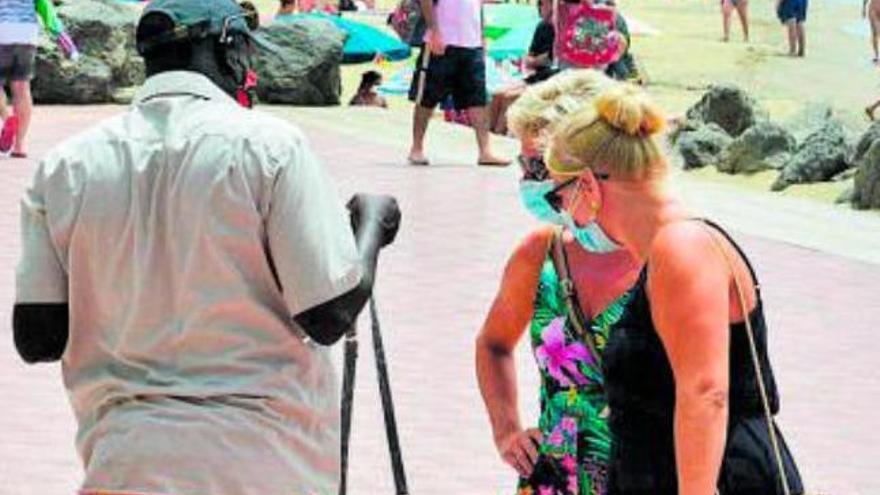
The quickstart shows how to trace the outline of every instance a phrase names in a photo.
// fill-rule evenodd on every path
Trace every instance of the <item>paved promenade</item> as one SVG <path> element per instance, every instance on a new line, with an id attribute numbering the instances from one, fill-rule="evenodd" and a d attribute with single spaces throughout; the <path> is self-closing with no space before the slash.
<path id="1" fill-rule="evenodd" d="M 272 109 L 268 109 L 302 125 L 336 180 L 343 198 L 358 190 L 397 195 L 405 217 L 396 244 L 382 255 L 376 293 L 386 344 L 411 492 L 419 495 L 512 493 L 515 474 L 497 459 L 473 372 L 473 342 L 497 287 L 501 270 L 514 243 L 535 225 L 518 203 L 515 169 L 476 168 L 473 135 L 460 127 L 434 125 L 429 132 L 429 151 L 435 165 L 423 169 L 402 165 L 409 134 L 406 117 L 367 109 Z M 873 368 L 880 357 L 880 338 L 874 335 L 880 308 L 880 215 L 734 189 L 681 176 L 678 181 L 682 194 L 714 218 L 732 228 L 756 264 L 764 290 L 771 332 L 771 350 L 782 392 L 781 422 L 811 492 L 833 495 L 873 495 L 879 491 L 880 383 Z M 36 162 L 0 159 L 4 178 L 0 190 L 0 340 L 0 495 L 40 495 L 73 494 L 82 474 L 73 446 L 74 424 L 61 382 L 59 365 L 24 366 L 14 353 L 9 325 L 14 294 L 14 267 L 19 254 L 18 201 Z M 367 495 L 393 493 L 371 353 L 364 353 L 358 374 L 352 453 L 352 493 Z M 32 155 L 37 159 L 52 145 L 100 118 L 121 111 L 120 107 L 41 107 L 36 111 Z M 527 425 L 537 417 L 537 374 L 528 348 L 523 344 L 518 355 L 522 414 Z M 514 153 L 513 142 L 498 140 L 501 149 Z"/>

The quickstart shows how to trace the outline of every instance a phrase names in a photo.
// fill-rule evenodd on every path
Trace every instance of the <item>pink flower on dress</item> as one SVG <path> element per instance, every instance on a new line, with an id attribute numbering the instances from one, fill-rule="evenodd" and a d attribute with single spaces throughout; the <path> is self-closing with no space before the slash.
<path id="1" fill-rule="evenodd" d="M 568 492 L 574 494 L 579 493 L 579 488 L 578 477 L 574 474 L 568 475 Z"/>
<path id="2" fill-rule="evenodd" d="M 566 344 L 564 329 L 565 317 L 559 317 L 552 320 L 545 328 L 542 333 L 542 340 L 543 344 L 536 349 L 536 358 L 543 367 L 547 369 L 548 373 L 562 385 L 566 387 L 574 385 L 571 380 L 571 376 L 580 386 L 589 383 L 578 367 L 579 362 L 591 363 L 592 359 L 586 347 L 581 343 L 577 342 L 570 344 Z"/>
<path id="3" fill-rule="evenodd" d="M 551 487 L 547 486 L 540 486 L 539 489 L 539 495 L 554 495 L 555 490 Z"/>
<path id="4" fill-rule="evenodd" d="M 568 473 L 577 474 L 577 462 L 573 455 L 568 454 L 563 457 L 561 464 Z"/>
<path id="5" fill-rule="evenodd" d="M 547 441 L 550 444 L 557 447 L 562 445 L 565 439 L 560 428 L 557 426 L 552 432 Z"/>
<path id="6" fill-rule="evenodd" d="M 577 435 L 577 421 L 571 417 L 567 416 L 563 417 L 560 423 L 562 430 L 572 435 Z"/>

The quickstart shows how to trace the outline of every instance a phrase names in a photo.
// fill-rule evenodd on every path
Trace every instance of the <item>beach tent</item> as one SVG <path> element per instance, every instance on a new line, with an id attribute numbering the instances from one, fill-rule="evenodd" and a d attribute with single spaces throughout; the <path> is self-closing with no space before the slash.
<path id="1" fill-rule="evenodd" d="M 538 24 L 538 20 L 527 22 L 508 31 L 497 39 L 490 42 L 487 49 L 487 53 L 489 57 L 495 60 L 516 59 L 524 57 L 527 53 Z"/>
<path id="2" fill-rule="evenodd" d="M 340 16 L 316 12 L 311 13 L 295 14 L 276 17 L 275 23 L 294 23 L 304 19 L 323 19 L 332 23 L 348 35 L 343 48 L 343 63 L 359 63 L 372 61 L 379 55 L 390 61 L 396 61 L 409 59 L 411 48 L 392 35 L 384 32 L 378 28 Z"/>
<path id="3" fill-rule="evenodd" d="M 485 4 L 483 9 L 484 17 L 484 36 L 492 40 L 496 40 L 513 29 L 526 25 L 536 25 L 539 20 L 539 15 L 535 6 L 527 4 L 503 3 L 497 4 Z"/>

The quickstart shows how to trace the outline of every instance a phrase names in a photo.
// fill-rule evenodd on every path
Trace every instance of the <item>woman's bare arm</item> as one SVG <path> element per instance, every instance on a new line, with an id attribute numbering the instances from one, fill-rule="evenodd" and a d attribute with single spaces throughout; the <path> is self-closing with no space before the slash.
<path id="1" fill-rule="evenodd" d="M 649 291 L 654 322 L 670 361 L 675 381 L 674 435 L 679 495 L 706 495 L 715 493 L 725 445 L 728 414 L 730 290 L 730 272 L 709 231 L 697 222 L 680 222 L 663 227 L 652 246 L 649 262 Z"/>
<path id="2" fill-rule="evenodd" d="M 531 233 L 517 248 L 507 263 L 499 290 L 483 326 L 476 340 L 476 372 L 480 388 L 490 420 L 496 445 L 503 458 L 523 475 L 528 477 L 537 454 L 536 448 L 524 437 L 518 409 L 516 371 L 513 353 L 532 316 L 532 306 L 537 287 L 540 271 L 551 235 L 548 229 Z"/>

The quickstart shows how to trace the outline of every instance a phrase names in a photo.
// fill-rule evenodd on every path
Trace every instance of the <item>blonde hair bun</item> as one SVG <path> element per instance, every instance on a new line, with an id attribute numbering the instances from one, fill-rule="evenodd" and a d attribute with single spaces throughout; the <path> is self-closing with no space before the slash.
<path id="1" fill-rule="evenodd" d="M 665 118 L 657 107 L 653 104 L 642 90 L 630 84 L 617 84 L 601 93 L 595 101 L 595 108 L 599 118 L 618 130 L 632 136 L 651 136 L 661 131 L 665 123 Z"/>

